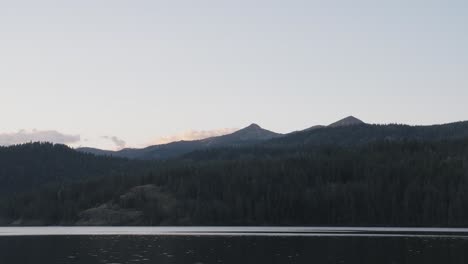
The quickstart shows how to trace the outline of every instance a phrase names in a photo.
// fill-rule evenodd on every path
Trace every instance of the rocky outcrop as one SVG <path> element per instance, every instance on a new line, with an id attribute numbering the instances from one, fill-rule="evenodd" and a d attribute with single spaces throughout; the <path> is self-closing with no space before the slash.
<path id="1" fill-rule="evenodd" d="M 133 188 L 119 197 L 116 201 L 108 202 L 97 207 L 86 210 L 79 214 L 79 219 L 76 223 L 76 225 L 94 226 L 110 226 L 133 225 L 144 225 L 148 220 L 150 221 L 156 215 L 161 217 L 167 217 L 174 209 L 176 205 L 176 200 L 170 195 L 164 192 L 158 187 L 154 185 L 141 185 Z"/>

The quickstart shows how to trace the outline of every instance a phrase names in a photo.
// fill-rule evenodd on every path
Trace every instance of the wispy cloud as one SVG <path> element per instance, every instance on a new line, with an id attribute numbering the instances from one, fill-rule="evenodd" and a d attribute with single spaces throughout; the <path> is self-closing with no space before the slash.
<path id="1" fill-rule="evenodd" d="M 207 138 L 211 137 L 220 136 L 232 133 L 238 130 L 239 129 L 233 128 L 221 128 L 223 129 L 209 130 L 192 130 L 186 131 L 182 133 L 170 136 L 162 137 L 158 138 L 150 144 L 163 144 L 177 141 L 186 140 L 186 141 L 193 140 L 198 140 Z"/>
<path id="2" fill-rule="evenodd" d="M 12 145 L 25 143 L 30 142 L 49 142 L 63 144 L 71 144 L 76 143 L 80 141 L 80 135 L 74 135 L 64 134 L 54 130 L 41 131 L 34 129 L 29 131 L 27 130 L 21 130 L 17 132 L 9 133 L 0 133 L 0 145 Z"/>
<path id="3" fill-rule="evenodd" d="M 117 147 L 120 149 L 122 149 L 126 147 L 126 141 L 123 140 L 115 136 L 102 136 L 103 139 L 107 139 L 113 142 L 116 146 Z"/>

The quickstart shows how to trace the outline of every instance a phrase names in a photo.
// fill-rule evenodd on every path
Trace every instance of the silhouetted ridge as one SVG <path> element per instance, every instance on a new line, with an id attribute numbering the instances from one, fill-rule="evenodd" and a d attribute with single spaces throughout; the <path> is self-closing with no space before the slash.
<path id="1" fill-rule="evenodd" d="M 257 124 L 254 123 L 246 127 L 233 133 L 221 136 L 213 137 L 200 140 L 171 142 L 166 144 L 150 146 L 142 149 L 125 149 L 118 151 L 107 151 L 91 148 L 79 148 L 78 151 L 82 152 L 91 153 L 97 155 L 103 155 L 128 158 L 133 159 L 167 159 L 183 155 L 193 151 L 215 147 L 242 146 L 248 144 L 253 144 L 282 136 L 283 135 L 264 129 Z"/>
<path id="2" fill-rule="evenodd" d="M 328 126 L 331 127 L 335 127 L 348 126 L 355 125 L 366 124 L 363 121 L 353 116 L 349 116 L 345 118 L 333 123 Z"/>
<path id="3" fill-rule="evenodd" d="M 243 129 L 246 130 L 250 130 L 257 129 L 255 130 L 262 129 L 258 124 L 254 123 L 252 123 L 252 124 L 245 128 Z"/>

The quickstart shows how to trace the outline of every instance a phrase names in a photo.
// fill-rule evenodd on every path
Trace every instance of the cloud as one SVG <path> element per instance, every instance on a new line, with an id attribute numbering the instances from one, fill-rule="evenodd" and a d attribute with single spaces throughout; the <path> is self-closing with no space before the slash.
<path id="1" fill-rule="evenodd" d="M 25 143 L 32 142 L 49 142 L 61 144 L 71 144 L 76 143 L 80 141 L 80 135 L 72 135 L 64 134 L 54 130 L 41 131 L 34 129 L 30 131 L 26 130 L 21 130 L 17 132 L 9 133 L 0 133 L 0 145 L 12 145 Z"/>
<path id="2" fill-rule="evenodd" d="M 103 139 L 107 139 L 112 141 L 118 148 L 122 149 L 126 147 L 126 141 L 123 140 L 115 136 L 102 136 Z"/>
<path id="3" fill-rule="evenodd" d="M 151 143 L 154 144 L 164 144 L 172 142 L 184 140 L 188 141 L 193 140 L 198 140 L 207 138 L 212 137 L 220 136 L 232 133 L 238 130 L 239 129 L 233 128 L 222 128 L 224 129 L 208 130 L 191 130 L 178 134 L 170 136 L 162 137 L 161 137 Z"/>

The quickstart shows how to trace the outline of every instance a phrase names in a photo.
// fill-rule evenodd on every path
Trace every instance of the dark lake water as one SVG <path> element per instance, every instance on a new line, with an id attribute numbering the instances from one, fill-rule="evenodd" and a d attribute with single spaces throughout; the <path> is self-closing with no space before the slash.
<path id="1" fill-rule="evenodd" d="M 0 264 L 54 264 L 141 263 L 207 264 L 212 263 L 250 264 L 317 263 L 390 264 L 403 263 L 468 263 L 468 237 L 465 233 L 446 231 L 436 232 L 420 230 L 416 232 L 405 231 L 317 230 L 299 230 L 275 232 L 271 230 L 246 230 L 249 232 L 218 230 L 171 230 L 167 232 L 149 231 L 149 235 L 142 235 L 144 228 L 137 232 L 123 229 L 119 232 L 102 231 L 80 232 L 75 229 L 68 230 L 46 229 L 36 228 L 34 232 L 11 231 L 10 229 L 0 229 Z"/>

